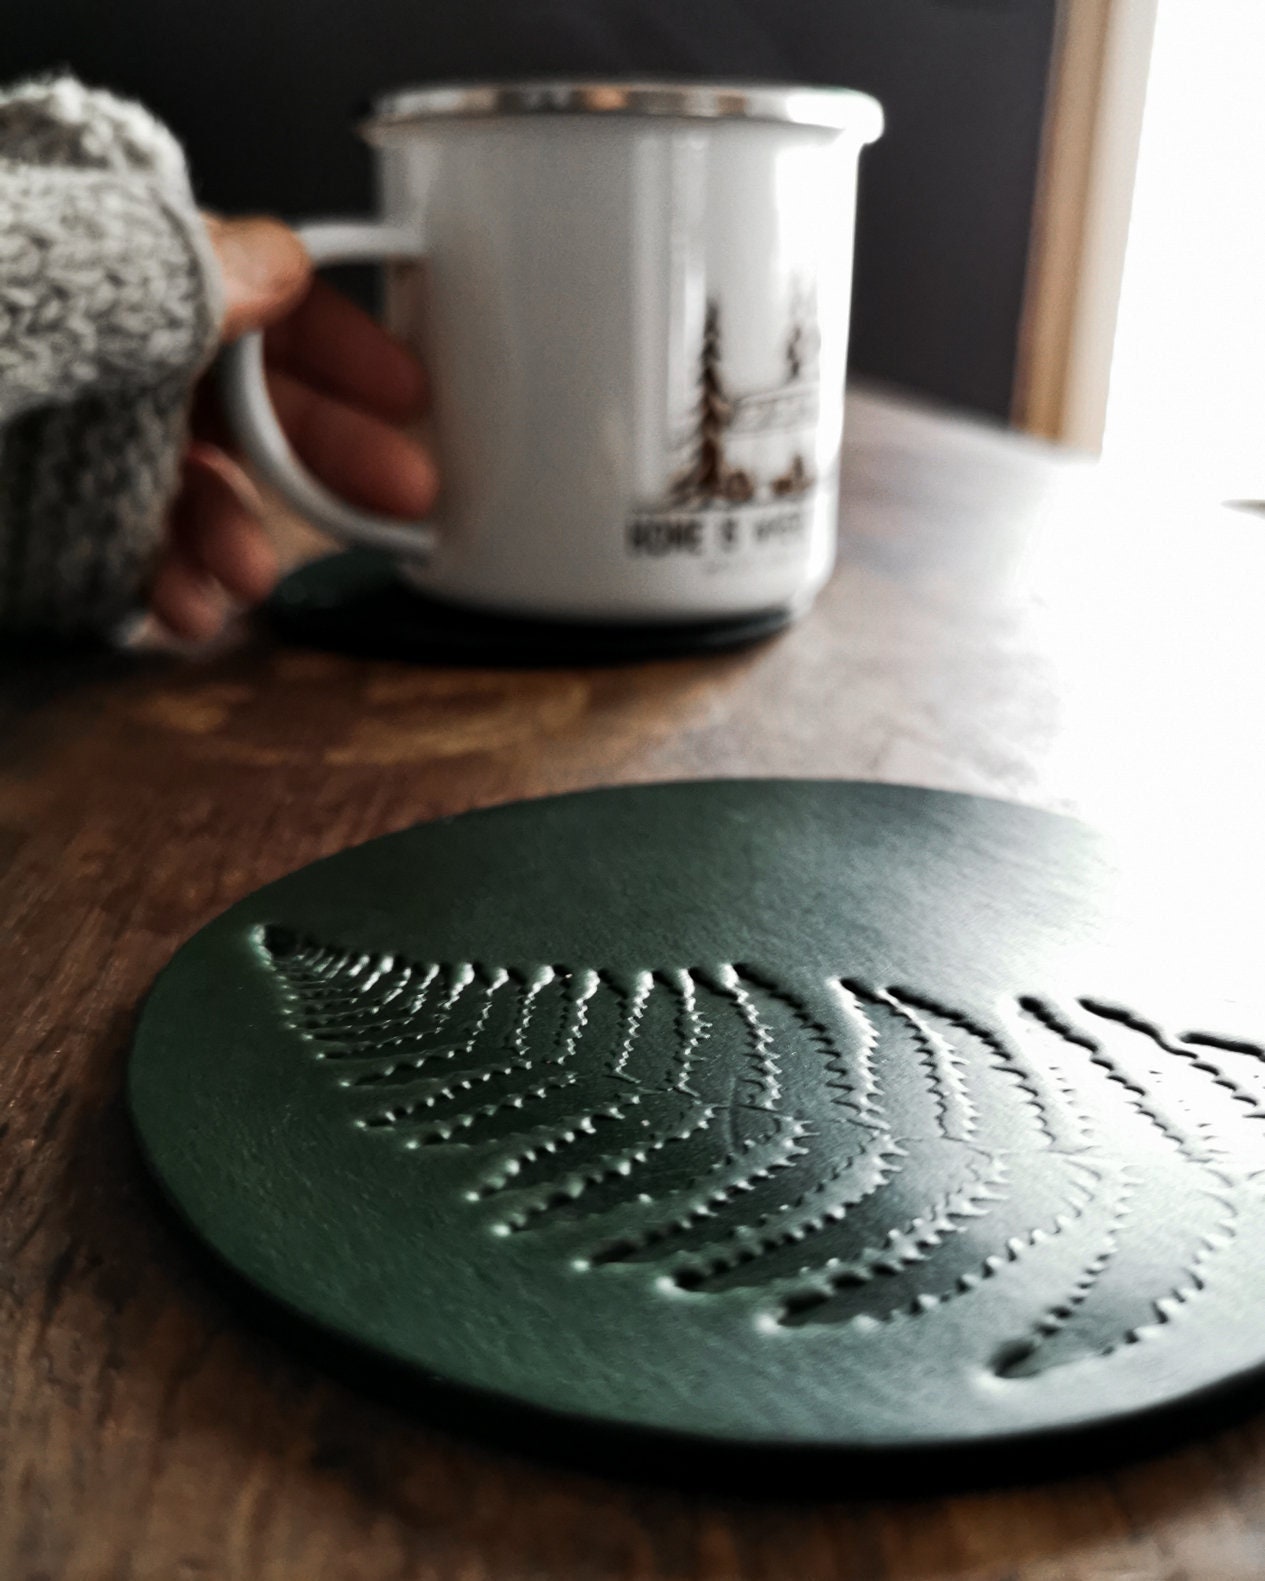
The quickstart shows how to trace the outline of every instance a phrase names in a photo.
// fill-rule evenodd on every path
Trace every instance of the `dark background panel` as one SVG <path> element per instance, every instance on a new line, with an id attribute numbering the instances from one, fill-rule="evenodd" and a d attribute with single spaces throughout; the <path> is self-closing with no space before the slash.
<path id="1" fill-rule="evenodd" d="M 1001 417 L 1009 408 L 1055 0 L 463 0 L 183 0 L 16 0 L 0 25 L 0 80 L 60 66 L 143 99 L 185 139 L 202 201 L 225 210 L 266 209 L 289 215 L 365 211 L 372 195 L 368 156 L 348 131 L 357 109 L 383 88 L 428 81 L 556 73 L 717 75 L 835 83 L 867 89 L 883 101 L 889 128 L 863 158 L 852 365 L 855 370 Z"/>

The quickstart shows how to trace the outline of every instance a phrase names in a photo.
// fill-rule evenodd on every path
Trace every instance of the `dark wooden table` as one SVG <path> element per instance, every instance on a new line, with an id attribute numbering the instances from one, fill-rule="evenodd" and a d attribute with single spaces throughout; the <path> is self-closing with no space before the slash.
<path id="1" fill-rule="evenodd" d="M 1229 860 L 1261 841 L 1265 524 L 1255 516 L 1154 497 L 1012 437 L 870 395 L 851 403 L 842 566 L 812 615 L 786 636 L 744 654 L 601 670 L 495 671 L 356 661 L 247 640 L 190 661 L 168 655 L 8 666 L 0 696 L 0 875 L 4 1048 L 0 1072 L 0 1574 L 6 1581 L 231 1578 L 284 1581 L 805 1578 L 809 1581 L 1258 1581 L 1265 1572 L 1265 1421 L 1250 1419 L 1150 1461 L 1046 1484 L 947 1496 L 757 1503 L 601 1480 L 450 1435 L 310 1367 L 241 1314 L 159 1209 L 130 1139 L 120 1095 L 135 1006 L 156 971 L 195 928 L 252 888 L 352 841 L 475 805 L 604 783 L 740 774 L 858 776 L 988 792 L 1078 813 L 1180 852 L 1191 820 L 1224 837 Z"/>

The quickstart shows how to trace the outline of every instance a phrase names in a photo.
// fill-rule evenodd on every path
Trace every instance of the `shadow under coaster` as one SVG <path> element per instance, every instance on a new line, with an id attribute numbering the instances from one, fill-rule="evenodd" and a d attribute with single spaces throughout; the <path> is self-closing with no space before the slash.
<path id="1" fill-rule="evenodd" d="M 371 657 L 518 667 L 632 662 L 726 650 L 758 642 L 785 628 L 799 611 L 788 606 L 734 619 L 691 624 L 627 625 L 534 620 L 487 614 L 433 598 L 409 586 L 388 556 L 367 550 L 350 550 L 316 561 L 293 572 L 282 581 L 264 610 L 271 627 L 287 642 Z"/>
<path id="2" fill-rule="evenodd" d="M 536 1420 L 541 1443 L 596 1429 L 731 1452 L 839 1451 L 876 1459 L 1027 1450 L 1095 1432 L 1146 1447 L 1158 1422 L 1241 1391 L 1265 1366 L 1265 996 L 1252 917 L 1262 877 L 1243 866 L 1129 859 L 1085 825 L 1001 802 L 902 787 L 827 782 L 731 781 L 611 790 L 519 803 L 418 827 L 331 857 L 260 890 L 198 933 L 160 977 L 141 1019 L 129 1072 L 131 1110 L 150 1166 L 185 1220 L 228 1266 L 312 1333 L 376 1361 Z"/>

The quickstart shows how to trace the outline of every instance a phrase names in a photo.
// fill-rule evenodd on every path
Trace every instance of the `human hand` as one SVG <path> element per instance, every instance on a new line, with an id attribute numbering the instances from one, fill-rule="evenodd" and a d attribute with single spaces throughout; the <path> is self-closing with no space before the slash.
<path id="1" fill-rule="evenodd" d="M 439 485 L 433 459 L 400 429 L 426 407 L 426 376 L 410 352 L 345 297 L 313 275 L 300 240 L 279 221 L 260 218 L 226 220 L 206 218 L 223 277 L 227 309 L 220 337 L 226 343 L 249 331 L 264 329 L 269 391 L 283 427 L 304 464 L 334 491 L 368 508 L 405 517 L 423 516 L 434 503 Z M 175 636 L 206 641 L 220 630 L 232 602 L 251 604 L 267 596 L 277 578 L 277 558 L 261 522 L 261 498 L 238 460 L 208 376 L 196 391 L 190 440 L 150 598 L 152 612 Z"/>

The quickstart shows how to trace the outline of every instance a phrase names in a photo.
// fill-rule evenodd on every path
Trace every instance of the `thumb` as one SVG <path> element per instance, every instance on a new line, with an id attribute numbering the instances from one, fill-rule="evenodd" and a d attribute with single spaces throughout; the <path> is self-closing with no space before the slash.
<path id="1" fill-rule="evenodd" d="M 225 313 L 220 336 L 230 342 L 248 331 L 260 329 L 285 315 L 304 294 L 311 276 L 311 262 L 298 236 L 279 221 L 262 217 L 225 220 L 209 215 L 203 217 L 220 267 L 225 297 Z"/>

